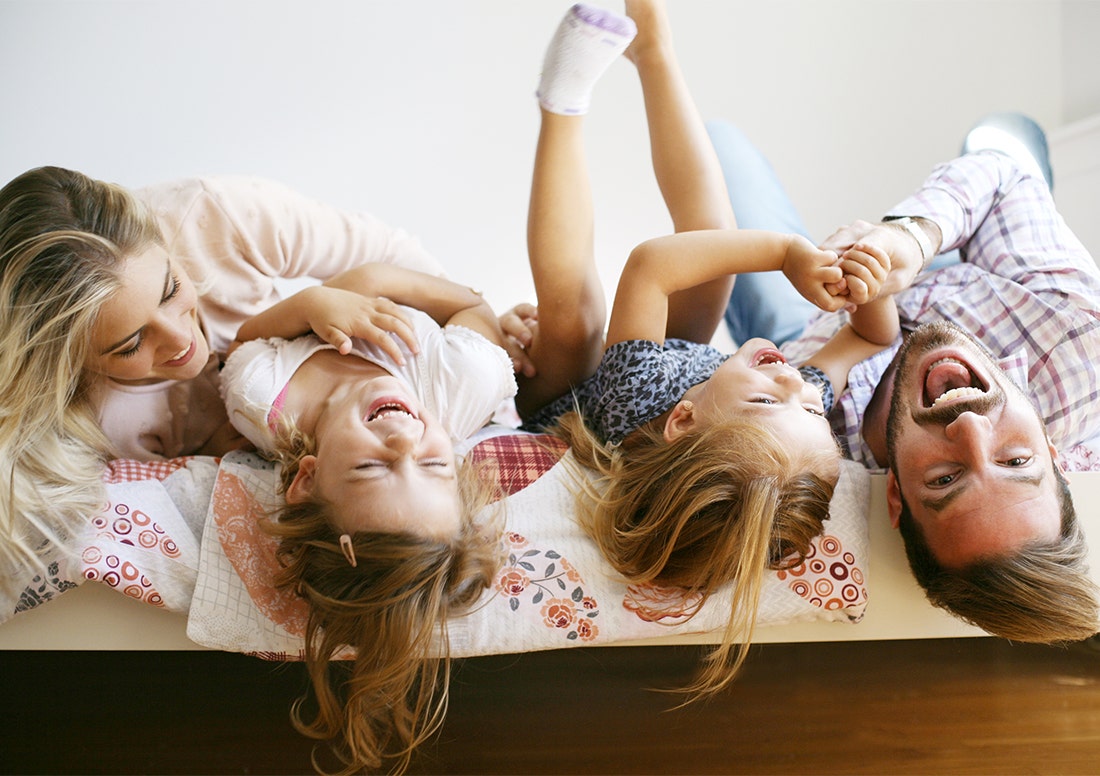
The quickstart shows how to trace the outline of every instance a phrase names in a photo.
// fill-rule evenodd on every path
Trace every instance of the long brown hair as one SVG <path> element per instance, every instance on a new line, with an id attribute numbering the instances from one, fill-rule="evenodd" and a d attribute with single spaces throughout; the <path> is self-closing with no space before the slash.
<path id="1" fill-rule="evenodd" d="M 695 612 L 722 586 L 733 583 L 730 611 L 720 644 L 708 655 L 701 675 L 684 691 L 697 696 L 716 692 L 731 682 L 743 663 L 753 635 L 765 570 L 794 567 L 805 559 L 811 540 L 822 532 L 839 471 L 838 452 L 793 453 L 766 430 L 741 418 L 717 423 L 668 443 L 655 423 L 639 428 L 628 447 L 605 445 L 585 425 L 579 413 L 570 412 L 561 418 L 555 432 L 569 443 L 578 462 L 598 473 L 594 482 L 581 477 L 581 523 L 610 563 L 628 583 L 678 587 L 698 603 Z"/>
<path id="2" fill-rule="evenodd" d="M 468 612 L 491 583 L 503 560 L 496 521 L 480 526 L 472 518 L 497 495 L 481 472 L 465 464 L 459 469 L 464 511 L 460 533 L 444 541 L 412 534 L 363 531 L 351 535 L 355 566 L 342 550 L 330 506 L 322 502 L 289 504 L 264 528 L 279 540 L 277 554 L 283 567 L 275 584 L 296 591 L 309 605 L 304 651 L 316 713 L 306 713 L 306 696 L 292 707 L 292 721 L 301 734 L 327 742 L 345 767 L 344 773 L 378 768 L 389 759 L 396 774 L 406 770 L 414 750 L 437 730 L 445 717 L 450 663 L 447 620 Z M 292 479 L 299 459 L 314 447 L 308 438 L 296 434 L 282 471 L 284 490 Z"/>

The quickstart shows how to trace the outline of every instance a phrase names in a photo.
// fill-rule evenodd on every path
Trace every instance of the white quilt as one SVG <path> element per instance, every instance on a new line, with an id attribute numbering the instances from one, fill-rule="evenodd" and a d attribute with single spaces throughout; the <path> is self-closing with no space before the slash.
<path id="1" fill-rule="evenodd" d="M 564 459 L 560 461 L 532 436 L 511 434 L 482 440 L 469 454 L 497 460 L 508 496 L 504 501 L 506 561 L 473 613 L 449 623 L 452 655 L 463 656 L 520 652 L 722 629 L 728 616 L 723 595 L 714 596 L 693 619 L 686 620 L 684 610 L 692 604 L 670 590 L 630 587 L 620 582 L 575 521 L 575 502 Z M 275 468 L 252 457 L 233 454 L 222 461 L 202 536 L 198 573 L 188 619 L 188 636 L 195 642 L 216 649 L 247 652 L 274 659 L 299 659 L 305 620 L 304 604 L 291 594 L 277 592 L 269 582 L 276 567 L 272 542 L 258 527 L 258 518 L 271 508 L 276 476 Z M 815 541 L 813 555 L 797 569 L 769 574 L 760 609 L 760 625 L 819 619 L 858 622 L 866 604 L 867 510 L 870 477 L 858 464 L 845 465 L 824 535 Z"/>

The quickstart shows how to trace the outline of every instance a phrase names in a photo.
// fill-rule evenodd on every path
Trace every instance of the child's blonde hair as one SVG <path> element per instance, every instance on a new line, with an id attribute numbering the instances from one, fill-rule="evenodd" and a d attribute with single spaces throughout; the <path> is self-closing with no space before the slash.
<path id="1" fill-rule="evenodd" d="M 598 473 L 594 481 L 581 477 L 581 522 L 612 566 L 631 584 L 649 584 L 682 588 L 698 602 L 695 612 L 722 586 L 733 582 L 731 608 L 721 643 L 708 656 L 702 673 L 685 691 L 694 695 L 712 694 L 726 686 L 740 669 L 752 639 L 765 571 L 798 566 L 809 552 L 811 540 L 822 532 L 839 471 L 839 451 L 792 452 L 769 432 L 755 424 L 738 419 L 717 423 L 668 443 L 655 423 L 643 426 L 622 445 L 605 445 L 593 434 L 577 411 L 564 414 L 554 431 L 569 443 L 578 462 Z"/>
<path id="2" fill-rule="evenodd" d="M 384 760 L 394 760 L 393 773 L 406 770 L 414 750 L 440 727 L 446 712 L 449 672 L 448 618 L 466 613 L 490 585 L 503 560 L 499 532 L 475 523 L 473 517 L 497 495 L 481 471 L 466 463 L 458 469 L 464 517 L 458 535 L 444 541 L 408 533 L 361 531 L 351 535 L 356 563 L 354 568 L 342 548 L 330 505 L 318 501 L 288 505 L 264 529 L 279 540 L 277 554 L 283 568 L 276 581 L 278 587 L 293 590 L 307 602 L 309 610 L 305 638 L 305 659 L 317 708 L 311 720 L 306 720 L 305 696 L 294 703 L 291 718 L 297 730 L 308 737 L 327 741 L 345 766 L 344 773 L 380 767 Z M 300 459 L 314 449 L 313 441 L 301 433 L 280 431 L 283 492 L 296 473 Z M 349 646 L 355 655 L 346 665 L 338 660 Z"/>

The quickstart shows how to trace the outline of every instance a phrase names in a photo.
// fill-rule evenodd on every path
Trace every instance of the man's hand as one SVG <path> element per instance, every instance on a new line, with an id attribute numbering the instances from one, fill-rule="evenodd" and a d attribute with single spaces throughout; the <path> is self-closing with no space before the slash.
<path id="1" fill-rule="evenodd" d="M 923 266 L 924 260 L 920 246 L 913 237 L 903 229 L 888 222 L 876 224 L 857 219 L 850 225 L 841 227 L 821 244 L 821 249 L 834 251 L 840 256 L 844 279 L 839 291 L 847 297 L 849 303 L 856 305 L 864 304 L 884 294 L 893 295 L 909 287 Z"/>

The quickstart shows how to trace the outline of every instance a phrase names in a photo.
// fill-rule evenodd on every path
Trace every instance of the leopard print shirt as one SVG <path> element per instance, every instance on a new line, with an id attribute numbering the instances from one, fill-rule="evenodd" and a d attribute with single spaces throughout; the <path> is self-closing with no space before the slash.
<path id="1" fill-rule="evenodd" d="M 587 424 L 605 443 L 618 444 L 636 429 L 675 406 L 689 388 L 708 379 L 728 356 L 710 346 L 669 338 L 663 346 L 649 340 L 629 340 L 617 343 L 607 349 L 595 374 L 567 394 L 550 403 L 524 422 L 523 429 L 533 431 L 543 431 L 565 413 L 574 409 L 574 401 Z"/>

